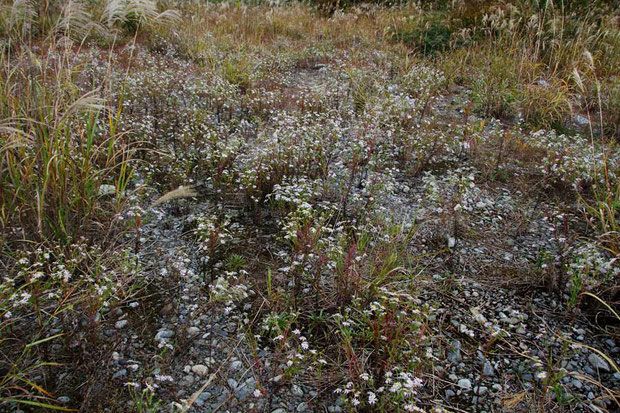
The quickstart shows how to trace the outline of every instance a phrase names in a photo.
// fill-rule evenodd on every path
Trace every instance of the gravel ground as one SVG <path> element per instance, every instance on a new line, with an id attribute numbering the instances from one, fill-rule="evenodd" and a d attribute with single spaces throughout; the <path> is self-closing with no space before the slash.
<path id="1" fill-rule="evenodd" d="M 613 411 L 614 407 L 604 388 L 619 389 L 620 377 L 603 358 L 588 348 L 593 347 L 619 361 L 619 344 L 598 334 L 599 328 L 580 313 L 567 312 L 557 293 L 540 288 L 546 284 L 535 269 L 542 252 L 558 255 L 561 245 L 553 234 L 555 224 L 548 219 L 558 212 L 553 202 L 528 199 L 514 184 L 479 185 L 456 202 L 463 210 L 447 219 L 445 213 L 428 199 L 429 176 L 398 177 L 398 190 L 380 205 L 389 218 L 418 226 L 410 245 L 412 253 L 424 253 L 439 248 L 446 251 L 433 257 L 425 267 L 434 275 L 421 277 L 421 298 L 435 307 L 429 324 L 433 330 L 433 371 L 426 376 L 426 397 L 455 411 L 485 412 L 506 411 L 529 411 L 548 376 L 547 365 L 559 366 L 565 374 L 560 383 L 563 390 L 551 393 L 570 402 L 574 411 L 599 411 L 596 406 Z M 114 330 L 107 333 L 122 335 L 122 343 L 115 352 L 109 378 L 120 383 L 149 380 L 158 375 L 171 376 L 171 382 L 165 384 L 168 400 L 188 399 L 194 395 L 193 412 L 343 412 L 344 406 L 332 392 L 319 389 L 302 378 L 285 381 L 278 372 L 271 346 L 252 346 L 248 338 L 256 327 L 254 315 L 261 300 L 250 273 L 237 280 L 247 286 L 246 298 L 235 303 L 212 301 L 206 284 L 199 246 L 190 234 L 194 214 L 213 209 L 211 203 L 181 200 L 151 210 L 142 237 L 141 265 L 148 270 L 158 298 L 133 304 L 114 313 Z M 263 229 L 255 229 L 250 235 L 236 241 L 235 249 L 261 256 L 269 253 L 276 240 Z M 289 83 L 299 88 L 323 88 L 331 80 L 321 67 L 294 74 Z M 461 98 L 441 98 L 431 110 L 442 111 L 446 119 L 459 117 Z M 482 181 L 481 172 L 466 158 L 456 156 L 458 176 L 469 176 L 472 182 Z M 450 174 L 454 174 L 453 166 L 431 173 L 440 190 L 450 192 Z M 132 313 L 149 312 L 149 324 L 140 323 Z M 242 229 L 247 218 L 237 210 L 233 219 Z"/>

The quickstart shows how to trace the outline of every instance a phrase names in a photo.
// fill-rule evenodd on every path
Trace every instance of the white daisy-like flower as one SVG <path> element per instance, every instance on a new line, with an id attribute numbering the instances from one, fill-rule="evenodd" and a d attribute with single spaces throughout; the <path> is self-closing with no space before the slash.
<path id="1" fill-rule="evenodd" d="M 547 372 L 545 371 L 541 371 L 537 373 L 536 374 L 536 378 L 541 380 L 546 378 L 547 376 Z"/>

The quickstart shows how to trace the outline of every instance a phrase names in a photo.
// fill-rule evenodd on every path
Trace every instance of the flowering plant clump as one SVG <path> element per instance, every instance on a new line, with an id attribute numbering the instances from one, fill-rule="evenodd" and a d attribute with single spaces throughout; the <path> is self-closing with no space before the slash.
<path id="1" fill-rule="evenodd" d="M 583 242 L 572 248 L 570 252 L 572 259 L 568 270 L 570 278 L 567 280 L 569 285 L 569 290 L 579 293 L 584 290 L 588 291 L 592 291 L 600 285 L 613 280 L 620 276 L 620 267 L 617 262 L 618 258 L 601 248 L 600 245 L 590 242 Z"/>
<path id="2" fill-rule="evenodd" d="M 174 380 L 170 375 L 162 375 L 156 374 L 154 378 L 144 382 L 144 387 L 141 383 L 135 382 L 127 382 L 125 385 L 129 391 L 135 409 L 142 412 L 155 412 L 160 411 L 162 403 L 160 399 L 157 396 L 158 389 L 160 389 L 160 385 L 164 385 L 168 383 L 172 383 Z"/>
<path id="3" fill-rule="evenodd" d="M 381 381 L 375 379 L 374 377 L 367 373 L 360 374 L 357 386 L 351 380 L 342 387 L 337 388 L 333 391 L 343 399 L 346 405 L 354 411 L 362 411 L 366 408 L 389 409 L 396 411 L 416 412 L 423 413 L 427 411 L 417 406 L 416 397 L 420 388 L 424 386 L 423 381 L 412 373 L 396 368 L 395 369 L 385 372 Z"/>
<path id="4" fill-rule="evenodd" d="M 91 296 L 97 300 L 101 306 L 109 306 L 111 301 L 107 300 L 116 294 L 122 286 L 122 280 L 120 276 L 124 271 L 139 271 L 130 264 L 131 259 L 117 263 L 121 265 L 117 268 L 109 268 L 98 258 L 102 257 L 103 252 L 95 247 L 88 247 L 83 241 L 72 245 L 68 255 L 59 248 L 45 248 L 41 247 L 31 252 L 26 252 L 17 262 L 16 277 L 5 275 L 0 286 L 0 296 L 5 298 L 2 307 L 4 311 L 2 317 L 9 322 L 13 313 L 36 311 L 41 306 L 55 308 L 62 305 L 63 301 L 68 298 L 75 283 L 79 284 L 80 288 L 91 292 Z M 83 272 L 82 268 L 86 265 L 93 265 L 91 272 Z"/>
<path id="5" fill-rule="evenodd" d="M 421 100 L 426 101 L 437 94 L 437 92 L 441 90 L 446 80 L 444 75 L 441 71 L 429 66 L 421 64 L 414 64 L 402 78 L 402 87 L 408 95 Z"/>
<path id="6" fill-rule="evenodd" d="M 301 375 L 310 376 L 316 373 L 320 375 L 320 371 L 324 368 L 327 362 L 318 350 L 312 346 L 310 337 L 303 333 L 300 328 L 293 327 L 298 321 L 298 315 L 294 313 L 270 313 L 263 318 L 261 327 L 262 335 L 257 335 L 256 338 L 268 337 L 271 343 L 275 348 L 275 357 L 276 363 L 273 368 L 273 378 L 282 375 L 291 378 Z"/>
<path id="7" fill-rule="evenodd" d="M 393 292 L 381 286 L 375 299 L 365 306 L 361 297 L 354 298 L 352 305 L 334 316 L 334 321 L 340 333 L 342 342 L 346 349 L 347 371 L 351 372 L 344 387 L 336 388 L 335 393 L 341 396 L 349 407 L 355 411 L 367 408 L 390 409 L 397 411 L 425 411 L 417 405 L 417 394 L 423 383 L 417 375 L 427 359 L 434 358 L 423 329 L 424 321 L 424 314 L 428 309 L 407 293 Z M 371 364 L 363 366 L 361 356 L 366 349 L 372 349 Z"/>
<path id="8" fill-rule="evenodd" d="M 219 248 L 223 248 L 233 237 L 233 236 L 228 229 L 231 223 L 229 217 L 221 217 L 214 214 L 207 213 L 195 216 L 196 228 L 194 231 L 200 244 L 199 249 L 206 254 L 203 259 L 208 262 L 211 258 L 216 253 Z"/>
<path id="9" fill-rule="evenodd" d="M 597 185 L 604 184 L 606 179 L 616 182 L 618 172 L 617 167 L 620 161 L 620 153 L 601 148 L 593 147 L 588 139 L 578 136 L 568 136 L 552 131 L 540 130 L 524 137 L 525 143 L 543 151 L 544 155 L 540 162 L 540 172 L 557 182 L 561 182 L 572 187 L 578 191 L 585 185 L 593 183 Z"/>
<path id="10" fill-rule="evenodd" d="M 319 179 L 311 181 L 304 177 L 294 178 L 285 177 L 282 184 L 276 184 L 273 189 L 273 192 L 268 195 L 272 208 L 280 210 L 284 215 L 292 208 L 298 208 L 307 210 L 312 208 L 311 203 L 320 198 L 322 185 Z"/>
<path id="11" fill-rule="evenodd" d="M 424 183 L 425 192 L 426 194 L 425 203 L 435 214 L 442 215 L 442 214 L 462 211 L 467 213 L 484 206 L 480 202 L 481 190 L 477 186 L 475 180 L 475 173 L 472 169 L 466 168 L 459 168 L 441 176 L 437 176 L 431 173 L 425 173 L 422 179 Z"/>
<path id="12" fill-rule="evenodd" d="M 209 286 L 213 299 L 217 301 L 226 301 L 228 309 L 234 302 L 241 301 L 246 298 L 248 298 L 251 291 L 247 284 L 243 283 L 242 279 L 247 276 L 247 271 L 243 270 L 236 271 L 226 271 L 221 275 L 217 277 L 213 283 Z"/>
<path id="13" fill-rule="evenodd" d="M 281 2 L 174 2 L 179 10 L 159 10 L 160 2 L 149 0 L 70 1 L 44 2 L 17 0 L 0 9 L 0 357 L 0 409 L 110 410 L 96 391 L 132 398 L 130 408 L 141 413 L 175 409 L 261 411 L 292 410 L 440 412 L 439 397 L 463 410 L 487 411 L 534 406 L 537 410 L 588 409 L 590 401 L 607 410 L 617 381 L 609 360 L 587 359 L 573 365 L 597 367 L 591 381 L 567 376 L 550 362 L 517 369 L 514 361 L 567 327 L 560 308 L 578 306 L 582 298 L 615 293 L 619 276 L 620 153 L 614 119 L 618 45 L 616 7 L 607 5 L 588 8 L 511 0 L 476 6 L 464 1 L 405 2 L 397 7 L 321 0 L 316 4 Z M 585 317 L 573 317 L 570 324 L 585 349 L 616 348 L 584 326 Z M 544 282 L 558 297 L 533 288 L 534 299 L 506 285 Z M 530 316 L 539 306 L 545 309 L 545 328 L 536 335 Z M 131 379 L 118 393 L 113 387 Z"/>

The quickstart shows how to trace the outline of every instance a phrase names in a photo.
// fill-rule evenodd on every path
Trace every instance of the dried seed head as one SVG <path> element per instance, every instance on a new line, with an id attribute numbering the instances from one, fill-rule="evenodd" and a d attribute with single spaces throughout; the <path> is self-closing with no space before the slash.
<path id="1" fill-rule="evenodd" d="M 572 74 L 575 81 L 575 82 L 582 93 L 586 92 L 585 91 L 585 88 L 580 75 L 577 69 L 578 68 L 574 68 Z"/>
<path id="2" fill-rule="evenodd" d="M 174 190 L 168 192 L 159 198 L 153 203 L 153 207 L 158 205 L 169 200 L 183 198 L 188 198 L 196 196 L 197 192 L 193 188 L 193 186 L 181 186 Z"/>
<path id="3" fill-rule="evenodd" d="M 587 50 L 584 50 L 583 55 L 586 60 L 586 61 L 588 64 L 590 69 L 594 69 L 594 62 L 592 54 Z"/>

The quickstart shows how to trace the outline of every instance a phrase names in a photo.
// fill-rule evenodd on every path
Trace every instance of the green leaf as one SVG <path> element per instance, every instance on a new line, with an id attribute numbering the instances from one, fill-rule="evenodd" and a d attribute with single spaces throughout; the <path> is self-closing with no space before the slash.
<path id="1" fill-rule="evenodd" d="M 26 345 L 26 348 L 34 347 L 35 346 L 54 339 L 60 336 L 64 335 L 64 333 L 60 333 L 53 336 L 52 336 L 33 342 Z"/>
<path id="2" fill-rule="evenodd" d="M 4 402 L 8 402 L 19 403 L 35 406 L 45 408 L 56 410 L 74 412 L 79 411 L 76 409 L 67 408 L 59 406 L 55 406 L 50 404 L 25 400 L 5 398 L 0 398 L 0 401 Z"/>

